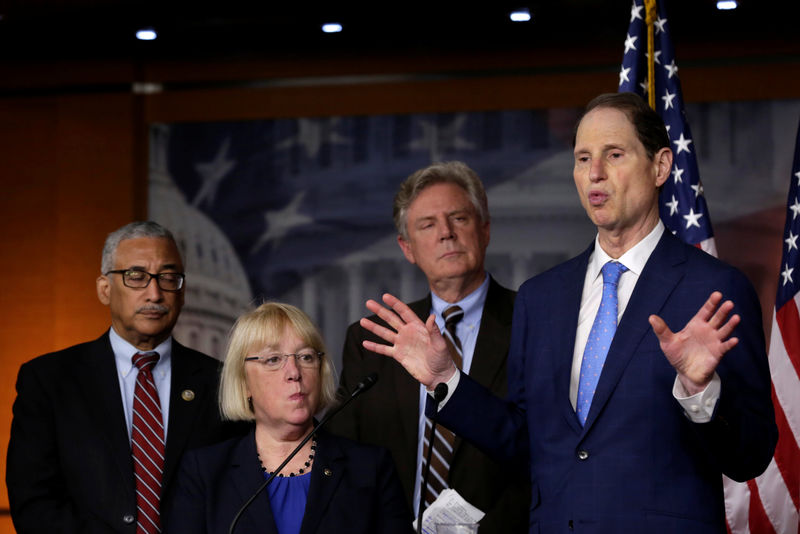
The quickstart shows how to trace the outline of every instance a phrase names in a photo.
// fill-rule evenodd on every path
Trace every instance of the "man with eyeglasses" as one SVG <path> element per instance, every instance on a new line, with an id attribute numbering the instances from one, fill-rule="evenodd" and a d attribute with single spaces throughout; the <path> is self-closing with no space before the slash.
<path id="1" fill-rule="evenodd" d="M 20 367 L 8 453 L 6 480 L 12 518 L 18 534 L 33 532 L 151 534 L 160 532 L 160 512 L 169 506 L 172 483 L 182 453 L 188 449 L 212 443 L 238 432 L 238 428 L 221 424 L 216 402 L 219 361 L 179 344 L 170 336 L 184 302 L 183 262 L 172 234 L 159 224 L 148 221 L 129 224 L 108 235 L 103 251 L 101 273 L 96 282 L 98 299 L 110 309 L 111 328 L 98 339 L 36 358 Z"/>

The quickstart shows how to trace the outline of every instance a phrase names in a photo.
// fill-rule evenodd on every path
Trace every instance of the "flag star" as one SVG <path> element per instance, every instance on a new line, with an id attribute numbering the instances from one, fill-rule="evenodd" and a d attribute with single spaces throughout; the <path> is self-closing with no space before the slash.
<path id="1" fill-rule="evenodd" d="M 684 171 L 685 170 L 680 168 L 676 167 L 675 167 L 672 172 L 674 179 L 674 183 L 682 183 L 682 175 Z"/>
<path id="2" fill-rule="evenodd" d="M 475 145 L 461 134 L 468 117 L 463 114 L 459 114 L 448 124 L 442 125 L 434 121 L 422 120 L 419 123 L 423 136 L 412 139 L 407 146 L 413 150 L 427 150 L 431 161 L 441 161 L 445 152 L 459 150 L 475 149 Z"/>
<path id="3" fill-rule="evenodd" d="M 796 242 L 798 237 L 798 235 L 794 235 L 790 229 L 789 236 L 785 241 L 787 244 L 788 248 L 787 252 L 790 252 L 794 247 L 794 249 L 798 249 Z"/>
<path id="4" fill-rule="evenodd" d="M 639 85 L 642 89 L 643 94 L 645 94 L 645 96 L 648 92 L 648 84 L 644 81 L 643 81 L 639 83 Z"/>
<path id="5" fill-rule="evenodd" d="M 697 183 L 699 184 L 690 185 L 691 189 L 695 190 L 696 198 L 700 196 L 704 195 L 704 189 L 701 183 Z"/>
<path id="6" fill-rule="evenodd" d="M 800 171 L 799 171 L 794 174 L 797 177 L 798 181 L 798 186 L 800 186 Z"/>
<path id="7" fill-rule="evenodd" d="M 266 230 L 260 237 L 250 250 L 251 255 L 256 253 L 268 243 L 272 242 L 273 250 L 278 247 L 281 242 L 290 231 L 297 227 L 314 222 L 312 218 L 300 212 L 300 208 L 306 191 L 301 191 L 295 195 L 291 201 L 284 207 L 277 211 L 268 211 L 263 214 L 266 225 Z"/>
<path id="8" fill-rule="evenodd" d="M 676 155 L 681 153 L 681 151 L 685 151 L 688 153 L 692 152 L 689 149 L 689 145 L 693 140 L 685 138 L 682 132 L 679 139 L 672 142 L 677 145 Z"/>
<path id="9" fill-rule="evenodd" d="M 634 4 L 631 9 L 631 17 L 630 22 L 632 22 L 637 19 L 643 20 L 642 19 L 641 12 L 644 7 L 643 5 L 639 6 L 638 6 Z"/>
<path id="10" fill-rule="evenodd" d="M 326 144 L 332 145 L 337 144 L 343 145 L 351 143 L 351 140 L 339 134 L 336 130 L 339 123 L 339 118 L 333 118 L 328 120 L 320 119 L 307 119 L 301 118 L 297 120 L 297 134 L 284 139 L 275 144 L 275 148 L 281 150 L 288 150 L 296 147 L 303 148 L 308 157 L 314 159 L 318 157 L 322 148 Z"/>
<path id="11" fill-rule="evenodd" d="M 230 138 L 226 138 L 212 161 L 195 164 L 195 169 L 202 180 L 202 184 L 199 189 L 192 202 L 193 205 L 199 207 L 204 201 L 209 207 L 215 204 L 218 187 L 222 181 L 236 165 L 236 161 L 230 158 L 228 154 L 230 147 Z"/>
<path id="12" fill-rule="evenodd" d="M 664 27 L 667 22 L 666 18 L 663 19 L 659 17 L 654 23 L 656 30 L 657 34 L 665 31 Z"/>
<path id="13" fill-rule="evenodd" d="M 675 64 L 675 63 L 674 59 L 669 65 L 665 65 L 664 68 L 667 70 L 668 74 L 668 79 L 677 74 L 678 70 L 678 68 Z"/>
<path id="14" fill-rule="evenodd" d="M 631 70 L 630 66 L 627 68 L 623 67 L 620 72 L 619 75 L 619 83 L 620 87 L 624 82 L 630 82 L 629 76 L 628 75 Z"/>
<path id="15" fill-rule="evenodd" d="M 800 203 L 796 197 L 794 204 L 789 206 L 789 208 L 793 213 L 792 219 L 794 220 L 800 212 Z"/>
<path id="16" fill-rule="evenodd" d="M 788 267 L 788 264 L 786 264 L 784 269 L 781 273 L 782 277 L 783 277 L 783 281 L 782 285 L 784 285 L 784 286 L 789 282 L 793 283 L 792 275 L 793 269 Z"/>
<path id="17" fill-rule="evenodd" d="M 638 36 L 630 36 L 628 33 L 625 42 L 625 49 L 624 54 L 627 54 L 630 50 L 634 50 L 635 52 L 636 48 L 635 43 L 638 38 Z"/>
<path id="18" fill-rule="evenodd" d="M 659 50 L 660 51 L 655 51 L 654 56 L 654 63 L 660 65 L 660 56 L 662 52 Z M 646 56 L 649 60 L 649 53 L 645 53 Z"/>
<path id="19" fill-rule="evenodd" d="M 686 229 L 688 230 L 691 226 L 695 226 L 701 228 L 698 222 L 699 218 L 704 215 L 701 213 L 694 213 L 693 208 L 691 208 L 689 214 L 683 216 L 684 219 L 686 219 Z"/>
<path id="20" fill-rule="evenodd" d="M 673 194 L 671 202 L 667 202 L 665 205 L 670 208 L 670 216 L 671 216 L 678 212 L 678 206 L 679 202 L 678 201 Z"/>
<path id="21" fill-rule="evenodd" d="M 662 96 L 662 100 L 664 101 L 665 110 L 667 109 L 671 109 L 673 106 L 673 101 L 676 95 L 676 93 L 669 93 L 669 92 L 668 88 L 665 92 L 665 96 Z"/>
<path id="22" fill-rule="evenodd" d="M 671 125 L 667 124 L 665 126 L 668 133 L 669 133 L 671 129 Z"/>

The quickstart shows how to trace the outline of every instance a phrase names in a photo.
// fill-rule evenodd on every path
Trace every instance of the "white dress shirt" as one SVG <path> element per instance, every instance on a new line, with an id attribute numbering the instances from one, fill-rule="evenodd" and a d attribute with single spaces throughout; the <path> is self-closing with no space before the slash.
<path id="1" fill-rule="evenodd" d="M 112 326 L 109 335 L 112 348 L 114 353 L 127 429 L 130 440 L 132 425 L 133 400 L 138 369 L 132 364 L 132 357 L 139 352 L 158 352 L 159 360 L 153 368 L 152 373 L 159 397 L 165 434 L 165 441 L 168 425 L 169 404 L 171 377 L 171 358 L 172 338 L 169 337 L 152 351 L 141 351 L 118 335 Z"/>
<path id="2" fill-rule="evenodd" d="M 613 259 L 601 248 L 598 235 L 595 240 L 595 247 L 589 259 L 583 288 L 571 370 L 569 397 L 574 409 L 576 405 L 580 372 L 585 346 L 601 301 L 603 281 L 601 273 L 602 266 Z M 666 228 L 660 220 L 649 234 L 616 260 L 629 269 L 621 275 L 618 285 L 618 321 L 621 319 L 640 276 L 650 256 L 656 247 Z M 680 403 L 688 417 L 695 423 L 709 422 L 721 392 L 721 381 L 715 372 L 711 382 L 702 392 L 690 396 L 676 375 L 672 392 L 674 398 Z M 459 383 L 460 373 L 456 373 L 448 382 L 448 395 L 440 405 L 440 410 L 446 403 Z"/>
<path id="3" fill-rule="evenodd" d="M 442 333 L 444 332 L 445 324 L 442 314 L 444 310 L 453 305 L 460 306 L 464 313 L 463 317 L 456 325 L 456 334 L 462 346 L 463 372 L 468 374 L 470 370 L 489 285 L 489 275 L 487 274 L 481 286 L 461 300 L 454 303 L 448 303 L 431 292 L 432 306 L 431 312 L 436 316 L 436 323 Z M 422 437 L 425 431 L 426 419 L 425 413 L 426 391 L 424 386 L 420 385 L 420 400 L 419 405 L 420 415 L 418 421 L 418 441 L 416 475 L 415 474 L 414 507 L 415 517 L 417 516 L 422 467 L 423 445 Z"/>

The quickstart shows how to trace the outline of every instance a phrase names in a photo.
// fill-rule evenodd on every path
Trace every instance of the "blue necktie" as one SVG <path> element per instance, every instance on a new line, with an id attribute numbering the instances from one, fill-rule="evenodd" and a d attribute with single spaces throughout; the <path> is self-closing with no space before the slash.
<path id="1" fill-rule="evenodd" d="M 603 289 L 601 302 L 590 332 L 584 352 L 580 373 L 576 411 L 582 427 L 586 420 L 605 360 L 616 330 L 618 309 L 617 286 L 621 274 L 629 269 L 619 262 L 609 261 L 602 267 L 603 283 Z"/>

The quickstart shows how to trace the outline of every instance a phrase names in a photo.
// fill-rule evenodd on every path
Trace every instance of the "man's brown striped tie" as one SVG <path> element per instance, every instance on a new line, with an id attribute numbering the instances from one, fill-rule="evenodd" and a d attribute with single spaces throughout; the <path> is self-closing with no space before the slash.
<path id="1" fill-rule="evenodd" d="M 152 370 L 159 358 L 159 353 L 138 353 L 133 356 L 132 362 L 138 369 L 134 394 L 131 438 L 137 500 L 137 534 L 157 534 L 161 531 L 160 520 L 160 499 L 165 447 L 163 421 L 159 398 L 152 375 Z"/>
<path id="2" fill-rule="evenodd" d="M 430 468 L 430 474 L 425 501 L 425 507 L 429 506 L 448 485 L 448 476 L 449 468 L 453 455 L 453 447 L 455 436 L 450 430 L 437 425 Z M 442 315 L 445 320 L 445 329 L 444 336 L 452 357 L 458 368 L 462 368 L 463 363 L 461 343 L 456 334 L 456 324 L 463 318 L 464 312 L 459 306 L 451 306 L 444 310 Z M 426 419 L 425 434 L 423 444 L 423 459 L 422 472 L 424 472 L 431 439 L 431 421 Z"/>

